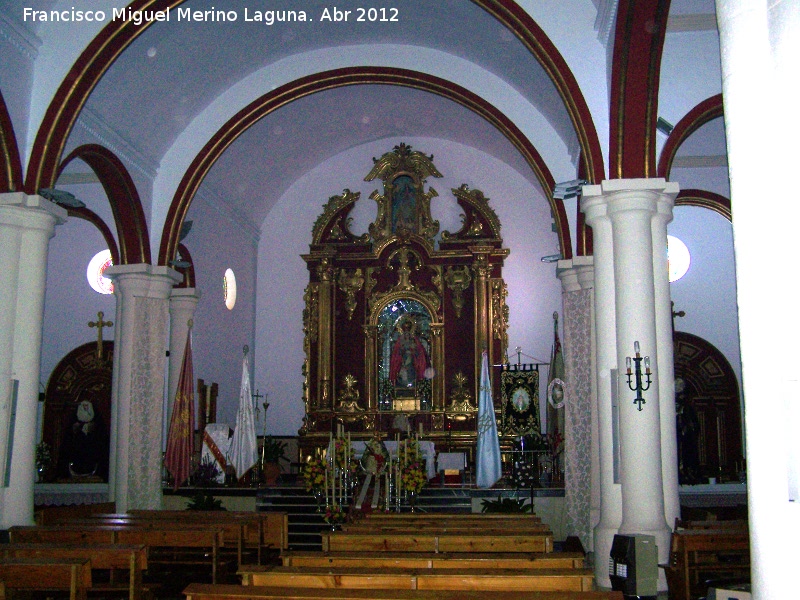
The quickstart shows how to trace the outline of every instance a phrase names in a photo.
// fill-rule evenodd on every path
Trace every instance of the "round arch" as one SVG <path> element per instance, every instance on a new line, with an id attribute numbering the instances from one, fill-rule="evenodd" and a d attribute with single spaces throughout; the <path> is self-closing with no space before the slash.
<path id="1" fill-rule="evenodd" d="M 364 84 L 385 84 L 406 86 L 437 94 L 465 106 L 485 119 L 505 135 L 532 168 L 550 204 L 564 258 L 571 258 L 572 252 L 568 221 L 562 200 L 553 198 L 552 193 L 555 182 L 549 170 L 535 147 L 511 120 L 493 106 L 469 90 L 441 78 L 411 70 L 381 67 L 352 67 L 328 71 L 304 77 L 280 87 L 254 100 L 225 123 L 197 154 L 179 184 L 168 212 L 161 238 L 158 261 L 163 266 L 175 256 L 179 232 L 192 200 L 205 176 L 222 153 L 248 128 L 273 111 L 295 100 L 314 93 L 337 87 Z"/>
<path id="2" fill-rule="evenodd" d="M 688 112 L 675 126 L 669 136 L 662 150 L 659 160 L 657 171 L 658 177 L 669 179 L 672 164 L 678 149 L 682 143 L 686 141 L 688 137 L 703 125 L 716 118 L 723 116 L 723 106 L 722 95 L 718 94 L 701 102 Z"/>
<path id="3" fill-rule="evenodd" d="M 23 181 L 21 161 L 11 118 L 1 91 L 0 92 L 0 192 L 13 192 L 21 189 Z"/>
<path id="4" fill-rule="evenodd" d="M 122 162 L 109 150 L 100 145 L 90 144 L 78 147 L 67 156 L 59 167 L 59 173 L 71 162 L 76 159 L 84 161 L 97 176 L 108 198 L 114 216 L 120 247 L 114 264 L 138 264 L 151 262 L 149 235 L 142 205 L 133 180 Z"/>
<path id="5" fill-rule="evenodd" d="M 710 191 L 695 189 L 686 189 L 679 192 L 675 202 L 675 206 L 693 206 L 705 208 L 712 210 L 732 222 L 732 217 L 731 204 L 729 199 L 723 196 Z"/>
<path id="6" fill-rule="evenodd" d="M 24 186 L 29 194 L 40 188 L 53 186 L 57 175 L 57 167 L 70 132 L 89 95 L 119 54 L 151 25 L 149 21 L 137 26 L 130 20 L 112 20 L 90 43 L 74 63 L 59 87 L 45 113 L 33 143 Z M 505 0 L 471 0 L 494 17 L 521 40 L 541 64 L 550 77 L 562 99 L 575 129 L 580 147 L 583 167 L 590 181 L 596 183 L 602 181 L 604 172 L 599 139 L 586 102 L 570 69 L 546 34 L 516 2 Z M 128 7 L 134 11 L 146 9 L 156 11 L 176 7 L 185 0 L 133 0 Z M 563 245 L 564 253 L 571 255 L 571 246 Z"/>

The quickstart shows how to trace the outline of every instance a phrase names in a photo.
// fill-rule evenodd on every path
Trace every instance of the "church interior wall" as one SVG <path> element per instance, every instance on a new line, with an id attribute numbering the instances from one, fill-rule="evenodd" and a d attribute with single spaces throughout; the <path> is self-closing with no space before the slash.
<path id="1" fill-rule="evenodd" d="M 30 96 L 30 91 L 33 75 L 33 61 L 37 53 L 37 46 L 36 41 L 32 35 L 24 33 L 22 28 L 14 27 L 10 19 L 5 18 L 0 7 L 0 56 L 4 57 L 0 64 L 0 88 L 3 98 L 15 127 L 15 134 L 22 153 L 26 133 L 25 128 L 29 118 Z"/>
<path id="2" fill-rule="evenodd" d="M 674 125 L 687 113 L 700 102 L 722 92 L 719 41 L 719 36 L 717 30 L 687 31 L 672 31 L 668 30 L 664 44 L 660 75 L 658 105 L 658 115 Z"/>
<path id="3" fill-rule="evenodd" d="M 201 295 L 194 315 L 193 344 L 193 356 L 194 376 L 208 382 L 217 382 L 219 386 L 217 401 L 217 422 L 235 425 L 241 383 L 243 346 L 247 345 L 252 349 L 254 345 L 253 331 L 255 318 L 256 294 L 256 242 L 243 229 L 241 225 L 210 205 L 210 201 L 203 197 L 202 189 L 188 210 L 187 219 L 193 222 L 192 229 L 183 242 L 191 254 L 196 277 L 195 286 Z M 223 287 L 224 272 L 230 267 L 235 274 L 237 293 L 235 305 L 231 311 L 225 306 Z M 252 373 L 252 351 L 249 359 Z"/>
<path id="4" fill-rule="evenodd" d="M 674 220 L 668 227 L 668 232 L 684 241 L 692 254 L 692 262 L 689 270 L 684 277 L 670 285 L 671 294 L 675 311 L 686 311 L 686 316 L 674 320 L 676 330 L 695 334 L 715 345 L 724 355 L 736 374 L 741 391 L 741 360 L 740 355 L 734 253 L 731 221 L 713 211 L 695 206 L 679 206 L 674 209 Z"/>
<path id="5" fill-rule="evenodd" d="M 550 210 L 542 192 L 518 172 L 490 156 L 467 147 L 440 139 L 410 137 L 377 141 L 338 154 L 303 176 L 278 200 L 263 224 L 258 254 L 258 275 L 255 372 L 254 385 L 268 392 L 271 406 L 268 421 L 268 432 L 280 435 L 294 435 L 302 423 L 302 325 L 303 291 L 308 282 L 308 270 L 299 255 L 308 252 L 312 226 L 327 199 L 347 188 L 362 194 L 354 209 L 351 230 L 358 236 L 376 216 L 376 204 L 367 196 L 380 185 L 362 180 L 371 166 L 372 156 L 379 156 L 401 141 L 434 157 L 434 162 L 444 178 L 427 180 L 440 195 L 431 202 L 432 217 L 440 221 L 440 230 L 456 231 L 460 228 L 459 209 L 449 189 L 465 183 L 484 192 L 500 219 L 505 246 L 512 249 L 503 272 L 509 291 L 508 302 L 510 309 L 509 348 L 521 346 L 524 353 L 548 361 L 552 341 L 552 312 L 561 310 L 561 287 L 552 264 L 541 263 L 541 257 L 558 252 L 556 233 L 552 232 Z M 541 375 L 546 382 L 546 369 Z"/>
<path id="6" fill-rule="evenodd" d="M 46 385 L 52 370 L 67 353 L 79 345 L 97 340 L 97 330 L 88 327 L 88 321 L 97 321 L 97 312 L 104 311 L 104 320 L 114 320 L 116 301 L 114 296 L 101 294 L 90 287 L 86 277 L 88 264 L 95 254 L 108 248 L 106 242 L 99 230 L 92 223 L 76 217 L 70 217 L 64 224 L 57 226 L 49 247 L 42 337 L 41 384 Z M 98 183 L 75 185 L 63 185 L 63 189 L 78 197 L 114 231 L 114 223 L 109 204 L 104 192 Z M 114 339 L 114 328 L 103 328 L 103 337 L 107 340 Z M 90 170 L 81 162 L 84 171 Z"/>

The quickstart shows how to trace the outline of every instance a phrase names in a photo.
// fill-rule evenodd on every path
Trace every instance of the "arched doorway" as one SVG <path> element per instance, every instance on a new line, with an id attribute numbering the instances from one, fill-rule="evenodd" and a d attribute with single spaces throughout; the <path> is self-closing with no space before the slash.
<path id="1" fill-rule="evenodd" d="M 743 459 L 741 415 L 739 388 L 736 376 L 728 361 L 716 347 L 702 338 L 689 333 L 676 331 L 674 335 L 674 348 L 676 395 L 676 410 L 678 415 L 679 478 L 681 484 L 705 483 L 708 478 L 715 477 L 718 481 L 737 480 Z"/>

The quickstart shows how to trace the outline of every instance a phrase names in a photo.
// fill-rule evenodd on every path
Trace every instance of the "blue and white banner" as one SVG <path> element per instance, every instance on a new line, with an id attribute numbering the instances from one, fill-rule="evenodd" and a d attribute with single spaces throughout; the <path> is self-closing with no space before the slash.
<path id="1" fill-rule="evenodd" d="M 479 398 L 478 417 L 477 456 L 477 470 L 476 483 L 479 488 L 490 488 L 502 477 L 502 465 L 498 433 L 491 388 L 491 383 L 489 375 L 488 354 L 484 350 L 482 358 Z"/>

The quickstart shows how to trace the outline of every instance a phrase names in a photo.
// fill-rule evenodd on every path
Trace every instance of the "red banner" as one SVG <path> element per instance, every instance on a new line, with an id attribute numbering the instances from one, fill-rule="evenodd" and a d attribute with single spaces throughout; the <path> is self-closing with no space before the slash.
<path id="1" fill-rule="evenodd" d="M 191 471 L 191 465 L 194 448 L 194 384 L 191 347 L 191 330 L 187 336 L 184 356 L 169 427 L 165 460 L 165 466 L 174 479 L 174 489 L 176 489 L 189 478 Z"/>

